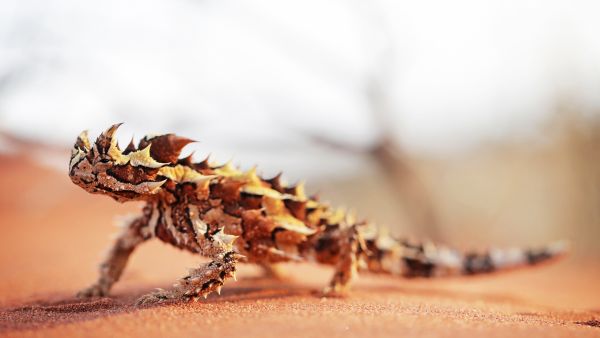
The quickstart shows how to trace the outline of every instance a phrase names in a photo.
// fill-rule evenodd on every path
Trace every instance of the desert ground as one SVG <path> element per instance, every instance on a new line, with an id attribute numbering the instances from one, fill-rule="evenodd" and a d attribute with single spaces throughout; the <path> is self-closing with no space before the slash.
<path id="1" fill-rule="evenodd" d="M 254 266 L 243 266 L 237 281 L 226 284 L 221 295 L 210 295 L 206 301 L 168 304 L 146 308 L 135 308 L 135 298 L 158 287 L 167 288 L 189 268 L 197 265 L 201 259 L 158 242 L 149 242 L 135 252 L 121 280 L 110 297 L 91 300 L 76 300 L 73 295 L 95 279 L 97 264 L 117 230 L 114 225 L 115 216 L 137 211 L 139 205 L 121 205 L 105 197 L 89 195 L 72 184 L 65 173 L 39 166 L 32 161 L 18 156 L 0 156 L 0 183 L 3 189 L 0 199 L 1 228 L 0 249 L 0 337 L 98 337 L 115 336 L 138 337 L 181 336 L 226 337 L 401 337 L 600 337 L 600 263 L 598 259 L 573 255 L 557 263 L 534 269 L 474 278 L 458 278 L 431 280 L 405 280 L 363 275 L 347 298 L 323 298 L 318 291 L 325 285 L 331 273 L 330 269 L 304 264 L 285 265 L 289 277 L 282 281 L 263 278 Z"/>

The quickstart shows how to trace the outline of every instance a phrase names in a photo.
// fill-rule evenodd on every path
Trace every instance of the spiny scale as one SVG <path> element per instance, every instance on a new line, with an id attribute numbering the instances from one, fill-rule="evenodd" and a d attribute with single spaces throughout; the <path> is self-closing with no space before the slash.
<path id="1" fill-rule="evenodd" d="M 107 195 L 121 202 L 139 200 L 147 202 L 141 215 L 126 226 L 103 263 L 98 281 L 79 295 L 84 296 L 104 295 L 119 278 L 130 254 L 136 246 L 149 239 L 156 238 L 175 246 L 210 258 L 211 262 L 194 269 L 170 290 L 161 290 L 142 297 L 138 304 L 146 304 L 172 299 L 197 299 L 214 291 L 220 292 L 225 281 L 235 277 L 236 267 L 240 261 L 257 263 L 264 267 L 277 262 L 308 260 L 335 266 L 335 272 L 327 290 L 337 293 L 344 292 L 359 270 L 409 277 L 427 277 L 484 273 L 539 263 L 561 255 L 565 250 L 564 244 L 559 243 L 536 250 L 514 250 L 464 254 L 428 243 L 412 243 L 394 238 L 385 230 L 364 221 L 357 221 L 354 213 L 319 202 L 317 197 L 306 197 L 303 182 L 291 187 L 283 183 L 279 174 L 269 180 L 259 176 L 255 167 L 243 172 L 230 162 L 220 165 L 210 163 L 208 159 L 194 163 L 192 157 L 179 158 L 182 149 L 193 140 L 171 134 L 144 137 L 135 148 L 133 140 L 123 152 L 117 144 L 115 134 L 120 124 L 115 124 L 102 133 L 92 145 L 84 131 L 77 137 L 69 164 L 69 174 L 73 182 L 89 192 Z"/>

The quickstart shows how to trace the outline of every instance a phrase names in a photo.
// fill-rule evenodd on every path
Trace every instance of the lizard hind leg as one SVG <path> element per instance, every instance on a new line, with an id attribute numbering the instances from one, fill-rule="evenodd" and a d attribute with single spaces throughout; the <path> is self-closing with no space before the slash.
<path id="1" fill-rule="evenodd" d="M 328 296 L 341 296 L 347 293 L 352 282 L 358 274 L 358 266 L 360 243 L 359 234 L 355 225 L 339 230 L 339 235 L 335 237 L 337 241 L 337 246 L 339 249 L 339 254 L 337 257 L 334 274 L 330 282 L 328 287 L 324 289 L 324 294 Z"/>
<path id="2" fill-rule="evenodd" d="M 237 261 L 245 257 L 232 251 L 223 254 L 219 254 L 210 262 L 205 264 L 199 268 L 191 270 L 189 274 L 178 281 L 172 290 L 164 290 L 160 289 L 155 292 L 142 296 L 135 304 L 139 306 L 159 303 L 168 300 L 192 300 L 196 301 L 201 297 L 206 298 L 210 293 L 215 291 L 220 294 L 221 288 L 228 278 L 235 278 L 236 268 Z"/>
<path id="3" fill-rule="evenodd" d="M 263 277 L 269 279 L 281 281 L 285 280 L 289 277 L 287 272 L 285 268 L 281 264 L 275 263 L 262 263 L 258 265 L 261 268 Z"/>

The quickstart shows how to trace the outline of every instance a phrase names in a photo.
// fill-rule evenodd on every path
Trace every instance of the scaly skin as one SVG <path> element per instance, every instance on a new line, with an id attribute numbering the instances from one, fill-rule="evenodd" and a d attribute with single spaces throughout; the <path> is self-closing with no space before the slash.
<path id="1" fill-rule="evenodd" d="M 105 296 L 121 275 L 129 256 L 139 244 L 155 237 L 174 246 L 213 259 L 208 263 L 191 271 L 170 290 L 162 290 L 143 296 L 137 303 L 141 305 L 155 303 L 171 299 L 195 300 L 214 291 L 220 292 L 222 285 L 230 278 L 234 278 L 238 262 L 252 262 L 268 268 L 273 263 L 310 260 L 335 267 L 335 273 L 326 291 L 327 295 L 344 293 L 359 270 L 408 277 L 427 277 L 484 273 L 540 263 L 564 253 L 564 244 L 559 243 L 537 250 L 494 250 L 484 253 L 462 254 L 454 250 L 434 246 L 430 243 L 415 244 L 393 238 L 384 230 L 366 222 L 357 222 L 352 215 L 306 196 L 302 185 L 288 186 L 282 183 L 279 176 L 269 179 L 258 177 L 255 168 L 243 173 L 230 164 L 214 165 L 205 160 L 195 164 L 190 157 L 179 159 L 183 147 L 193 141 L 170 134 L 143 138 L 136 148 L 132 141 L 124 151 L 119 148 L 114 135 L 120 123 L 103 132 L 92 145 L 84 132 L 77 138 L 70 161 L 69 174 L 73 182 L 90 192 L 107 195 L 120 202 L 139 200 L 146 202 L 141 215 L 128 223 L 100 267 L 100 275 L 96 283 L 79 293 L 79 297 Z"/>

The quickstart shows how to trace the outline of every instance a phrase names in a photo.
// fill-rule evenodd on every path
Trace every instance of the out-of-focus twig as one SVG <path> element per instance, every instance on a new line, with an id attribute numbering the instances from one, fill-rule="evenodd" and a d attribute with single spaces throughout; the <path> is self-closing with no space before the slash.
<path id="1" fill-rule="evenodd" d="M 402 153 L 399 146 L 394 143 L 390 138 L 384 137 L 374 148 L 365 150 L 316 135 L 310 135 L 310 138 L 315 142 L 337 150 L 351 153 L 359 155 L 367 156 L 374 161 L 386 176 L 391 185 L 393 192 L 397 195 L 397 200 L 392 202 L 405 212 L 412 224 L 411 225 L 430 238 L 435 240 L 439 240 L 440 235 L 436 213 L 434 204 L 427 189 L 419 178 L 411 164 L 408 156 Z"/>
<path id="2" fill-rule="evenodd" d="M 403 154 L 398 146 L 387 137 L 371 150 L 369 154 L 380 167 L 394 187 L 394 191 L 398 197 L 401 206 L 405 211 L 415 227 L 432 239 L 439 240 L 440 235 L 435 207 L 429 192 L 410 163 L 409 157 Z"/>

